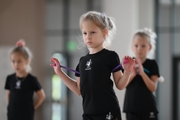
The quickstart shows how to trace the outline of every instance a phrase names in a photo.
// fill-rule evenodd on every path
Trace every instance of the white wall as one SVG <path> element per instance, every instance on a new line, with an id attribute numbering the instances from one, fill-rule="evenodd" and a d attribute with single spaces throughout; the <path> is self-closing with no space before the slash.
<path id="1" fill-rule="evenodd" d="M 0 118 L 4 120 L 7 119 L 7 115 L 6 117 L 7 111 L 7 102 L 8 104 L 6 97 L 6 90 L 4 89 L 5 85 L 5 83 L 7 75 L 11 74 L 13 71 L 10 60 L 9 58 L 10 58 L 9 54 L 12 47 L 13 46 L 9 47 L 11 46 L 0 46 L 0 58 L 4 58 L 0 60 L 0 85 L 1 90 L 0 91 L 0 99 L 1 97 L 0 102 Z"/>

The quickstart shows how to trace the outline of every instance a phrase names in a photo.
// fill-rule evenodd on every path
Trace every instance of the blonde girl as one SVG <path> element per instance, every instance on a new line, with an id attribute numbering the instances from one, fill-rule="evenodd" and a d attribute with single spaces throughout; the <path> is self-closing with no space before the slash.
<path id="1" fill-rule="evenodd" d="M 45 95 L 43 90 L 39 82 L 38 81 L 37 77 L 34 76 L 30 73 L 31 69 L 30 64 L 32 56 L 31 52 L 30 51 L 25 45 L 25 41 L 21 40 L 20 40 L 16 43 L 16 47 L 14 48 L 13 49 L 10 54 L 10 59 L 12 64 L 13 70 L 14 68 L 15 73 L 8 75 L 6 80 L 5 87 L 6 91 L 7 89 L 7 99 L 8 103 L 7 112 L 7 116 L 8 120 L 34 120 L 34 110 L 35 110 L 41 105 L 45 98 Z M 38 97 L 39 98 L 35 101 L 33 100 L 33 96 L 34 92 L 36 92 Z"/>
<path id="2" fill-rule="evenodd" d="M 155 97 L 153 93 L 154 92 L 156 91 L 157 87 L 158 79 L 160 76 L 159 72 L 158 65 L 155 59 L 152 59 L 148 58 L 148 54 L 152 56 L 154 54 L 155 46 L 155 42 L 156 34 L 150 29 L 145 28 L 145 29 L 138 30 L 134 35 L 132 41 L 132 51 L 133 49 L 136 64 L 133 69 L 133 71 L 131 75 L 130 80 L 126 89 L 123 111 L 127 114 L 126 115 L 127 120 L 158 120 L 157 113 L 158 115 L 158 110 L 157 110 Z"/>
<path id="3" fill-rule="evenodd" d="M 76 68 L 77 73 L 75 75 L 77 80 L 74 80 L 68 76 L 63 72 L 57 59 L 53 58 L 51 60 L 52 64 L 51 65 L 54 69 L 55 73 L 61 78 L 68 88 L 72 90 L 75 93 L 83 98 L 83 120 L 121 120 L 121 115 L 119 103 L 117 97 L 113 88 L 113 80 L 111 80 L 111 73 L 113 77 L 116 87 L 121 90 L 125 88 L 129 80 L 130 74 L 132 69 L 134 65 L 134 62 L 132 58 L 128 56 L 124 56 L 124 61 L 122 62 L 124 69 L 124 76 L 122 72 L 122 67 L 116 67 L 120 65 L 119 55 L 114 51 L 106 49 L 110 45 L 112 32 L 116 28 L 111 18 L 108 16 L 106 14 L 94 11 L 90 11 L 80 16 L 80 28 L 82 32 L 83 39 L 89 51 L 86 55 L 81 57 L 78 64 Z"/>

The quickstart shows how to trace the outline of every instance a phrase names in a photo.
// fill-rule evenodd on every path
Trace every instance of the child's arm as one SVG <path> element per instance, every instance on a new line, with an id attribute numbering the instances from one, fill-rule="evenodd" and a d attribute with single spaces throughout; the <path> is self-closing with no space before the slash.
<path id="1" fill-rule="evenodd" d="M 76 81 L 68 76 L 65 72 L 62 71 L 60 65 L 59 61 L 55 58 L 52 58 L 51 60 L 52 64 L 50 64 L 54 69 L 55 73 L 59 76 L 67 87 L 71 90 L 78 95 L 81 95 L 80 90 L 79 84 L 80 82 L 80 77 L 76 77 Z"/>
<path id="2" fill-rule="evenodd" d="M 133 67 L 130 77 L 129 81 L 127 85 L 128 86 L 132 81 L 137 74 L 136 71 L 135 67 Z"/>
<path id="3" fill-rule="evenodd" d="M 127 85 L 130 79 L 131 73 L 132 70 L 134 65 L 134 61 L 131 57 L 127 56 L 125 56 L 123 61 L 124 73 L 123 75 L 121 71 L 116 71 L 118 72 L 113 73 L 113 77 L 115 82 L 116 87 L 120 90 L 124 89 Z M 126 58 L 127 61 L 126 62 L 124 61 Z"/>
<path id="4" fill-rule="evenodd" d="M 40 90 L 39 90 L 36 92 L 38 97 L 38 98 L 34 105 L 34 109 L 36 109 L 42 104 L 45 99 L 45 94 L 43 89 Z"/>
<path id="5" fill-rule="evenodd" d="M 158 76 L 156 75 L 151 76 L 151 78 L 148 77 L 144 71 L 142 66 L 140 60 L 137 60 L 139 68 L 139 74 L 142 78 L 144 81 L 144 82 L 149 90 L 152 92 L 156 91 L 157 87 L 158 80 Z"/>
<path id="6" fill-rule="evenodd" d="M 7 101 L 9 104 L 10 94 L 10 90 L 7 90 L 7 95 L 6 93 Z"/>

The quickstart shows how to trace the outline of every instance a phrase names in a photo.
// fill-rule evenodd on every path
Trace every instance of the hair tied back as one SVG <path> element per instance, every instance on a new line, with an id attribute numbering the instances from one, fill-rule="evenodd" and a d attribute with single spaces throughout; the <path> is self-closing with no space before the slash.
<path id="1" fill-rule="evenodd" d="M 17 47 L 24 47 L 25 45 L 25 41 L 22 39 L 21 39 L 17 41 L 16 46 Z"/>
<path id="2" fill-rule="evenodd" d="M 146 32 L 147 36 L 148 34 L 151 39 L 156 39 L 157 35 L 155 34 L 156 33 L 151 30 L 152 29 L 147 28 L 143 28 L 145 29 L 143 30 L 145 34 Z"/>

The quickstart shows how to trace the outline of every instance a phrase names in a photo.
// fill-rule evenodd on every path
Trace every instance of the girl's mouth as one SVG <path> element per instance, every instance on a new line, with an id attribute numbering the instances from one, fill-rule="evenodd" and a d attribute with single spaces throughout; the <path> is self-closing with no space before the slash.
<path id="1" fill-rule="evenodd" d="M 87 42 L 87 44 L 92 44 L 92 42 Z"/>

